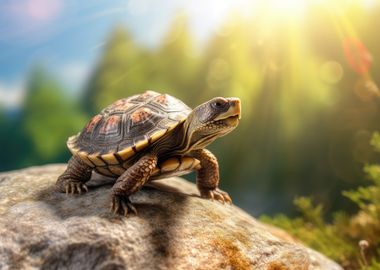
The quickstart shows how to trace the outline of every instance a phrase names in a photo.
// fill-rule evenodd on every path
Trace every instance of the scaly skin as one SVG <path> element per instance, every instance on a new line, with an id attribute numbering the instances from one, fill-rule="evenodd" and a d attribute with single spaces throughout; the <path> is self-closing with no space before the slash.
<path id="1" fill-rule="evenodd" d="M 85 182 L 89 181 L 91 177 L 92 172 L 92 168 L 83 162 L 79 157 L 73 156 L 69 161 L 66 169 L 64 173 L 58 177 L 58 179 L 56 183 L 56 187 L 60 192 L 64 192 L 72 194 L 76 194 L 76 193 L 80 194 L 83 192 L 87 192 L 88 190 L 87 185 L 86 187 Z"/>
<path id="2" fill-rule="evenodd" d="M 126 216 L 130 210 L 137 214 L 137 210 L 132 204 L 129 199 L 129 196 L 134 193 L 141 189 L 144 184 L 145 184 L 156 167 L 158 159 L 156 155 L 152 154 L 147 154 L 141 158 L 132 166 L 125 171 L 117 180 L 112 189 L 113 192 L 112 197 L 111 209 L 114 213 L 118 213 L 122 214 Z"/>
<path id="3" fill-rule="evenodd" d="M 193 152 L 194 157 L 200 160 L 201 164 L 201 168 L 197 172 L 197 179 L 196 181 L 199 192 L 200 190 L 201 197 L 209 199 L 214 200 L 214 199 L 223 203 L 227 202 L 231 204 L 232 202 L 231 198 L 227 193 L 223 191 L 218 188 L 219 180 L 219 168 L 217 159 L 209 150 L 205 149 L 201 149 Z"/>

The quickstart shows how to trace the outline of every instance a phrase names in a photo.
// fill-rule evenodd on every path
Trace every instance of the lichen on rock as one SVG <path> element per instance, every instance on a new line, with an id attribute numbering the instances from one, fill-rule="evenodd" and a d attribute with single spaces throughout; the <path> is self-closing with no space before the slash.
<path id="1" fill-rule="evenodd" d="M 65 165 L 49 165 L 0 174 L 0 269 L 187 269 L 217 269 L 294 270 L 341 270 L 340 266 L 317 252 L 303 246 L 281 230 L 261 223 L 235 206 L 225 205 L 199 198 L 195 185 L 179 178 L 166 179 L 156 182 L 153 187 L 147 187 L 131 197 L 139 213 L 125 218 L 109 213 L 110 180 L 97 176 L 89 182 L 90 191 L 86 194 L 70 196 L 55 191 L 54 183 L 59 174 L 64 170 Z"/>

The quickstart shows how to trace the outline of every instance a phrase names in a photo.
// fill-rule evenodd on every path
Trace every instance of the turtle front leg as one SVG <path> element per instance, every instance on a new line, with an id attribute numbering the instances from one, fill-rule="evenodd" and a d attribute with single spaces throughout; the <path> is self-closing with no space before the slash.
<path id="1" fill-rule="evenodd" d="M 157 156 L 153 154 L 148 154 L 139 159 L 136 163 L 125 171 L 117 180 L 112 189 L 112 194 L 111 211 L 115 213 L 119 213 L 127 217 L 128 212 L 132 211 L 137 215 L 137 211 L 131 202 L 129 198 L 130 195 L 138 191 L 147 181 L 157 165 Z"/>
<path id="2" fill-rule="evenodd" d="M 213 200 L 217 200 L 223 203 L 227 202 L 231 204 L 232 202 L 231 198 L 227 193 L 223 191 L 218 188 L 219 180 L 219 169 L 218 162 L 216 158 L 209 150 L 205 149 L 200 149 L 202 150 L 197 150 L 193 152 L 194 157 L 200 160 L 201 168 L 197 172 L 197 177 L 196 181 L 198 190 L 200 191 L 201 197 Z"/>
<path id="3" fill-rule="evenodd" d="M 66 192 L 66 194 L 73 194 L 77 193 L 80 194 L 83 192 L 87 192 L 88 190 L 87 185 L 86 187 L 85 182 L 89 181 L 91 177 L 92 172 L 92 168 L 83 162 L 79 157 L 73 156 L 69 161 L 66 169 L 64 173 L 58 177 L 56 184 L 56 188 L 61 192 Z"/>

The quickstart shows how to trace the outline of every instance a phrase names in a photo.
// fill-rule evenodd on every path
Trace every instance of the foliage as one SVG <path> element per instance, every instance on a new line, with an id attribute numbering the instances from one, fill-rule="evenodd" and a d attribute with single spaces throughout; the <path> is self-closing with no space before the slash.
<path id="1" fill-rule="evenodd" d="M 34 164 L 58 161 L 68 157 L 68 152 L 66 148 L 65 142 L 69 136 L 79 131 L 85 123 L 85 119 L 74 103 L 65 96 L 61 87 L 42 67 L 36 67 L 31 73 L 28 83 L 26 101 L 23 111 L 23 122 L 19 124 L 23 127 L 25 133 L 30 140 L 34 148 L 20 153 L 27 159 L 29 164 Z"/>
<path id="2" fill-rule="evenodd" d="M 134 94 L 142 89 L 146 89 L 147 76 L 147 66 L 150 58 L 148 52 L 142 49 L 137 46 L 128 32 L 123 27 L 119 26 L 114 29 L 105 45 L 105 49 L 103 54 L 93 73 L 85 92 L 82 101 L 87 112 L 91 115 L 95 114 L 107 105 L 118 99 Z"/>
<path id="3" fill-rule="evenodd" d="M 8 142 L 1 144 L 1 153 L 29 153 L 33 147 L 32 148 L 32 143 L 25 131 L 22 128 L 22 120 L 19 115 L 6 116 L 8 114 L 0 109 L 0 124 L 1 128 L 0 133 L 0 142 Z M 16 163 L 20 166 L 25 166 L 29 165 L 26 161 L 26 155 L 8 154 L 6 155 L 0 155 L 0 163 L 2 167 L 7 168 L 12 168 Z"/>
<path id="4" fill-rule="evenodd" d="M 175 18 L 168 32 L 161 42 L 160 46 L 152 58 L 149 77 L 147 80 L 154 89 L 164 89 L 167 93 L 175 95 L 184 100 L 196 101 L 194 99 L 193 90 L 195 90 L 195 83 L 196 81 L 195 74 L 197 70 L 198 60 L 194 51 L 193 39 L 189 29 L 187 17 L 184 13 L 179 13 Z"/>
<path id="5" fill-rule="evenodd" d="M 326 222 L 323 216 L 323 208 L 321 204 L 313 205 L 311 198 L 303 197 L 295 198 L 294 203 L 302 215 L 293 219 L 281 214 L 272 218 L 268 216 L 263 216 L 261 220 L 283 228 L 308 245 L 315 249 L 320 251 L 340 263 L 347 269 L 355 269 L 372 270 L 379 269 L 380 263 L 380 165 L 367 165 L 364 169 L 368 176 L 372 184 L 349 191 L 344 191 L 342 194 L 356 204 L 358 211 L 354 214 L 350 215 L 343 212 L 334 213 L 332 222 Z M 375 150 L 380 152 L 380 133 L 375 133 L 372 138 L 371 143 Z"/>

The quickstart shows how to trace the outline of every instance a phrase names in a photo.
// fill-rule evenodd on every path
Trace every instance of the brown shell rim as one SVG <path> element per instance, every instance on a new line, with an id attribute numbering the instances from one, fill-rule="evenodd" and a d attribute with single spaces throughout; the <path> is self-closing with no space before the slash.
<path id="1" fill-rule="evenodd" d="M 68 138 L 67 142 L 67 146 L 70 151 L 72 155 L 80 157 L 84 162 L 88 164 L 92 167 L 101 166 L 107 165 L 120 164 L 120 163 L 117 157 L 119 157 L 124 161 L 136 154 L 138 152 L 142 150 L 152 143 L 156 141 L 163 136 L 168 132 L 186 120 L 186 117 L 166 129 L 160 130 L 154 133 L 146 140 L 141 140 L 129 147 L 116 152 L 112 152 L 105 154 L 100 155 L 97 153 L 89 154 L 88 152 L 79 150 L 76 146 L 76 138 L 81 134 L 79 133 Z"/>

